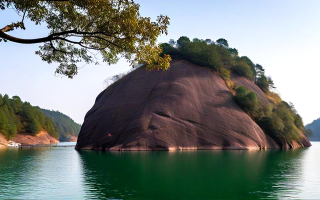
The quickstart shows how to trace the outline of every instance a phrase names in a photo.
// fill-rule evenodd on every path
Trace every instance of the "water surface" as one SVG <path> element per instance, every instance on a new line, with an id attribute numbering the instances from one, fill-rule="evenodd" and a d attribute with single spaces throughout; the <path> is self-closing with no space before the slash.
<path id="1" fill-rule="evenodd" d="M 312 148 L 304 148 L 289 150 L 243 151 L 239 150 L 231 151 L 189 151 L 161 152 L 116 152 L 76 151 L 71 147 L 56 147 L 50 148 L 40 147 L 17 149 L 0 149 L 0 199 L 160 199 L 259 199 L 320 199 L 320 143 L 314 142 Z"/>

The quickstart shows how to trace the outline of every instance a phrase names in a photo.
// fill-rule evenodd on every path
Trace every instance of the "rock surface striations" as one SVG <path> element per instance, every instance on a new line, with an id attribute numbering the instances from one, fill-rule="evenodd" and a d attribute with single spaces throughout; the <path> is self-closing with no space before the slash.
<path id="1" fill-rule="evenodd" d="M 94 105 L 87 113 L 78 138 L 76 149 L 119 150 L 163 150 L 186 149 L 249 149 L 280 148 L 284 146 L 294 147 L 311 146 L 306 136 L 299 142 L 290 142 L 283 144 L 270 138 L 237 104 L 232 98 L 232 94 L 221 77 L 209 69 L 197 66 L 183 60 L 173 60 L 168 71 L 147 71 L 140 68 L 127 75 L 109 87 L 98 96 Z M 268 103 L 267 97 L 261 96 L 263 92 L 252 82 L 236 78 L 239 83 L 252 85 L 255 90 L 259 90 L 259 98 Z"/>

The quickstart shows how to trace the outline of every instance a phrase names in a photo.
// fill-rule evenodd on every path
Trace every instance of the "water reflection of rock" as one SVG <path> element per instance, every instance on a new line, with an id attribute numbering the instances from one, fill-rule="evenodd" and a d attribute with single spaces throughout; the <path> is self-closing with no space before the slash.
<path id="1" fill-rule="evenodd" d="M 81 151 L 79 152 L 83 165 L 83 175 L 88 194 L 94 194 L 96 198 L 100 199 L 107 198 L 140 199 L 215 199 L 221 198 L 228 199 L 244 199 L 275 198 L 283 194 L 284 198 L 288 188 L 278 186 L 283 183 L 288 185 L 290 179 L 291 186 L 298 182 L 300 176 L 301 162 L 300 164 L 304 149 L 296 149 L 287 151 L 279 150 L 255 151 L 192 151 L 160 152 L 97 152 Z"/>

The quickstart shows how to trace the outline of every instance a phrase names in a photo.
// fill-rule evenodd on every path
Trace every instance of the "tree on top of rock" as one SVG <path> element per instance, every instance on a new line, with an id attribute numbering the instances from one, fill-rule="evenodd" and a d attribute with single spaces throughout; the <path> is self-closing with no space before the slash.
<path id="1" fill-rule="evenodd" d="M 205 42 L 208 44 L 212 44 L 214 42 L 210 39 L 205 39 Z"/>
<path id="2" fill-rule="evenodd" d="M 221 38 L 217 40 L 216 43 L 221 46 L 223 46 L 227 48 L 229 47 L 228 42 L 226 39 Z"/>
<path id="3" fill-rule="evenodd" d="M 177 44 L 178 48 L 182 48 L 185 44 L 190 42 L 190 39 L 189 38 L 185 36 L 181 36 L 177 41 Z"/>

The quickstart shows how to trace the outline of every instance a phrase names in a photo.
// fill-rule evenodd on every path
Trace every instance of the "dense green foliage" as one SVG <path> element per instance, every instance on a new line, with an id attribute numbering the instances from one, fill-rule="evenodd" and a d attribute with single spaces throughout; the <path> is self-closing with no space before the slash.
<path id="1" fill-rule="evenodd" d="M 264 68 L 259 64 L 255 64 L 251 59 L 246 56 L 239 57 L 237 49 L 229 47 L 228 41 L 222 38 L 221 38 L 214 42 L 210 39 L 203 40 L 196 38 L 191 41 L 187 36 L 181 36 L 176 42 L 172 40 L 168 43 L 162 44 L 163 54 L 168 54 L 173 58 L 181 58 L 200 66 L 206 67 L 218 72 L 226 82 L 228 87 L 235 92 L 234 99 L 243 110 L 269 135 L 275 139 L 282 140 L 299 140 L 301 133 L 305 131 L 301 117 L 296 112 L 293 105 L 280 100 L 269 105 L 263 105 L 258 99 L 255 93 L 246 89 L 244 86 L 238 86 L 232 83 L 231 76 L 231 72 L 235 73 L 255 83 L 266 95 L 271 94 L 270 89 L 275 88 L 272 79 L 264 74 Z"/>
<path id="2" fill-rule="evenodd" d="M 68 139 L 70 135 L 75 136 L 77 137 L 80 131 L 81 125 L 75 122 L 69 117 L 58 111 L 52 111 L 44 109 L 41 109 L 41 110 L 44 114 L 55 122 L 57 130 L 59 134 L 60 138 L 59 140 L 62 141 L 68 141 Z"/>
<path id="3" fill-rule="evenodd" d="M 242 76 L 250 80 L 254 79 L 253 78 L 253 74 L 254 74 L 251 67 L 246 61 L 246 59 L 239 58 L 241 59 L 238 59 L 237 65 L 236 65 L 232 68 L 234 72 L 241 76 Z"/>
<path id="4" fill-rule="evenodd" d="M 263 74 L 261 74 L 257 79 L 256 77 L 256 82 L 257 86 L 259 86 L 261 90 L 265 92 L 265 93 L 269 92 L 270 87 L 271 88 L 275 88 L 273 83 L 273 79 L 272 81 L 271 77 L 267 77 Z"/>
<path id="5" fill-rule="evenodd" d="M 204 40 L 196 38 L 191 41 L 188 37 L 182 35 L 176 42 L 171 39 L 169 43 L 165 43 L 161 44 L 163 51 L 162 55 L 169 54 L 173 58 L 179 58 L 187 60 L 191 62 L 200 66 L 207 67 L 213 70 L 218 72 L 222 75 L 224 79 L 230 79 L 230 71 L 231 71 L 250 80 L 255 82 L 263 91 L 267 93 L 270 88 L 274 88 L 272 79 L 265 76 L 263 67 L 259 64 L 255 64 L 246 56 L 239 57 L 237 49 L 229 47 L 228 41 L 222 38 L 219 39 L 215 42 L 210 39 L 206 39 Z"/>
<path id="6" fill-rule="evenodd" d="M 255 93 L 247 90 L 244 86 L 241 86 L 236 89 L 236 94 L 234 98 L 238 104 L 253 120 L 257 122 L 262 129 L 269 135 L 274 138 L 284 140 L 288 140 L 292 139 L 297 140 L 299 139 L 300 132 L 306 132 L 303 125 L 302 118 L 296 112 L 292 104 L 290 105 L 283 101 L 279 104 L 272 107 L 265 107 L 258 102 L 257 98 Z"/>
<path id="7" fill-rule="evenodd" d="M 116 63 L 121 56 L 126 59 L 133 65 L 140 64 L 144 64 L 150 69 L 167 69 L 171 60 L 169 56 L 159 57 L 161 49 L 156 46 L 156 40 L 158 36 L 167 32 L 169 21 L 169 17 L 161 15 L 157 17 L 156 21 L 151 21 L 151 17 L 142 17 L 140 14 L 140 5 L 131 0 L 66 0 L 62 1 L 52 0 L 41 1 L 35 0 L 0 0 L 0 11 L 5 10 L 13 10 L 18 16 L 7 15 L 7 20 L 0 29 L 0 41 L 8 41 L 23 44 L 34 44 L 38 43 L 42 44 L 36 54 L 40 56 L 42 60 L 51 63 L 56 61 L 59 65 L 55 72 L 61 75 L 65 75 L 71 78 L 78 73 L 78 64 L 82 62 L 99 64 L 101 62 L 106 62 L 110 64 Z M 48 34 L 41 36 L 39 34 L 34 34 L 34 38 L 28 39 L 22 38 L 23 34 L 19 37 L 19 33 L 26 29 L 30 23 L 23 23 L 28 19 L 36 25 L 44 25 L 48 30 Z M 17 29 L 21 29 L 15 34 L 10 34 Z"/>
<path id="8" fill-rule="evenodd" d="M 258 120 L 258 123 L 270 136 L 286 140 L 291 139 L 298 140 L 299 138 L 299 132 L 303 132 L 304 133 L 305 131 L 301 117 L 296 113 L 292 109 L 289 104 L 284 101 L 274 107 L 270 116 L 266 115 Z"/>
<path id="9" fill-rule="evenodd" d="M 171 57 L 176 58 L 180 58 L 185 59 L 200 66 L 207 67 L 217 71 L 223 67 L 223 64 L 230 64 L 234 60 L 230 52 L 223 46 L 217 45 L 209 40 L 203 41 L 205 40 L 200 40 L 196 38 L 191 42 L 190 39 L 185 36 L 181 36 L 177 41 L 176 45 L 170 45 L 175 43 L 171 42 L 171 44 L 164 43 L 160 46 L 163 48 L 163 53 L 171 55 Z M 212 42 L 209 45 L 208 42 Z"/>
<path id="10" fill-rule="evenodd" d="M 249 91 L 243 86 L 241 86 L 236 89 L 236 94 L 234 97 L 234 98 L 242 109 L 251 116 L 254 116 L 254 113 L 257 111 L 258 107 L 258 102 L 257 97 L 255 93 L 251 91 Z"/>
<path id="11" fill-rule="evenodd" d="M 0 93 L 0 132 L 5 135 L 8 139 L 12 138 L 19 132 L 25 132 L 34 135 L 38 133 L 39 131 L 44 130 L 48 132 L 52 137 L 58 138 L 59 136 L 54 121 L 44 115 L 38 107 L 33 107 L 30 103 L 21 101 L 20 97 L 14 96 L 10 99 L 8 95 L 2 96 Z"/>

